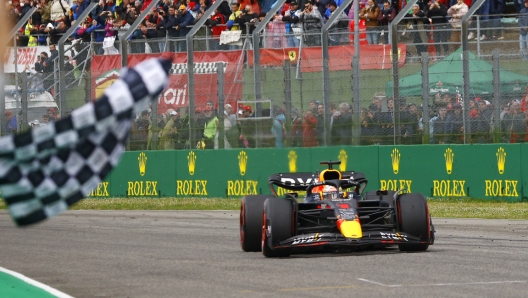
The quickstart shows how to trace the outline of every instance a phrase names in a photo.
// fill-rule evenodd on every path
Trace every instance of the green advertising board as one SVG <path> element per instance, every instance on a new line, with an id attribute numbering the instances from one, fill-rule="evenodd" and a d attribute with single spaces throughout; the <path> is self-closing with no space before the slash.
<path id="1" fill-rule="evenodd" d="M 528 163 L 528 144 L 489 144 L 487 145 L 427 145 L 405 146 L 346 146 L 338 147 L 242 149 L 223 150 L 143 151 L 125 152 L 119 165 L 99 187 L 90 193 L 90 197 L 239 197 L 251 194 L 271 194 L 268 184 L 268 176 L 275 173 L 314 172 L 324 169 L 319 163 L 327 160 L 341 161 L 341 165 L 336 167 L 343 171 L 356 171 L 365 173 L 369 183 L 367 190 L 384 189 L 398 190 L 403 189 L 413 192 L 419 192 L 429 197 L 468 197 L 498 199 L 513 201 L 519 201 L 528 196 L 524 191 L 528 186 L 528 167 L 521 166 Z M 277 189 L 280 196 L 285 190 Z"/>

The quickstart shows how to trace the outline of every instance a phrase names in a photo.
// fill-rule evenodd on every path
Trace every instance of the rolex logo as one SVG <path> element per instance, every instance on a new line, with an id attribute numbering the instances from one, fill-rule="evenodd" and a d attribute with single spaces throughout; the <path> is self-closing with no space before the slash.
<path id="1" fill-rule="evenodd" d="M 343 148 L 339 153 L 338 158 L 341 163 L 339 166 L 340 171 L 344 172 L 345 170 L 346 172 L 347 161 L 348 157 L 346 152 Z"/>
<path id="2" fill-rule="evenodd" d="M 190 175 L 194 175 L 195 171 L 196 161 L 196 154 L 192 151 L 190 151 L 187 157 L 188 161 L 188 167 L 189 173 Z"/>
<path id="3" fill-rule="evenodd" d="M 292 150 L 292 151 L 289 152 L 288 157 L 289 172 L 291 173 L 295 173 L 297 171 L 296 166 L 297 156 L 296 152 Z"/>
<path id="4" fill-rule="evenodd" d="M 147 156 L 146 155 L 144 152 L 141 152 L 138 157 L 139 167 L 140 175 L 143 176 L 145 175 L 146 171 Z"/>
<path id="5" fill-rule="evenodd" d="M 241 151 L 238 156 L 240 173 L 243 177 L 245 175 L 247 167 L 247 162 L 248 158 L 246 153 L 245 151 Z"/>
<path id="6" fill-rule="evenodd" d="M 392 163 L 392 167 L 394 174 L 398 174 L 399 170 L 399 166 L 401 154 L 397 148 L 394 148 L 391 154 Z"/>
<path id="7" fill-rule="evenodd" d="M 453 153 L 451 148 L 447 148 L 445 153 L 444 154 L 446 164 L 446 168 L 447 174 L 451 174 L 452 172 L 452 168 L 454 160 L 454 153 Z"/>
<path id="8" fill-rule="evenodd" d="M 496 155 L 497 156 L 498 170 L 499 174 L 503 174 L 505 169 L 506 155 L 506 154 L 505 150 L 501 147 L 500 147 L 497 152 Z"/>

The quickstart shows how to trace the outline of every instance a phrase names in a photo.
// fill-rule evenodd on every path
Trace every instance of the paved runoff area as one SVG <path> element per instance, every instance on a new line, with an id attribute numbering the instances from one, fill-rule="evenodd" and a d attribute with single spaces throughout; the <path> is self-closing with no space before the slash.
<path id="1" fill-rule="evenodd" d="M 0 267 L 15 272 L 47 286 L 57 292 L 43 290 L 37 294 L 18 295 L 7 292 L 16 289 L 29 292 L 27 281 L 20 282 L 12 275 L 0 271 L 0 296 L 31 297 L 67 297 L 166 297 L 333 297 L 337 295 L 347 297 L 524 297 L 528 292 L 528 221 L 460 219 L 433 219 L 437 232 L 437 242 L 424 253 L 401 253 L 396 248 L 374 251 L 334 253 L 302 254 L 283 259 L 267 259 L 260 253 L 245 253 L 240 249 L 239 240 L 238 212 L 230 211 L 71 211 L 33 227 L 25 228 L 15 227 L 6 211 L 1 211 Z"/>

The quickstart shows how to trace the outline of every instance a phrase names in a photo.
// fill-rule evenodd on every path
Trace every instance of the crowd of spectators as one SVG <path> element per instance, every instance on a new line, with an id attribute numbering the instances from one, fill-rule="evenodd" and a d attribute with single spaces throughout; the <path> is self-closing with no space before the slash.
<path id="1" fill-rule="evenodd" d="M 320 101 L 311 101 L 303 112 L 292 106 L 290 123 L 286 123 L 286 109 L 275 105 L 262 111 L 260 116 L 267 119 L 256 118 L 256 113 L 251 106 L 240 105 L 236 108 L 229 104 L 224 105 L 224 147 L 219 142 L 220 131 L 218 108 L 213 101 L 208 101 L 204 108 L 196 108 L 194 120 L 189 118 L 185 109 L 177 111 L 170 109 L 163 115 L 158 115 L 157 132 L 153 132 L 152 126 L 149 121 L 150 110 L 146 110 L 140 113 L 133 130 L 132 139 L 135 143 L 133 149 L 152 149 L 153 133 L 157 134 L 157 148 L 162 150 L 175 149 L 201 149 L 273 147 L 311 147 L 324 145 L 325 119 L 329 135 L 326 144 L 331 146 L 352 145 L 354 137 L 353 132 L 353 111 L 350 103 L 330 104 L 330 111 L 325 111 L 324 106 Z M 469 100 L 469 118 L 467 122 L 471 127 L 470 139 L 464 141 L 464 125 L 463 104 L 456 95 L 438 93 L 429 109 L 428 123 L 424 122 L 423 107 L 414 103 L 400 104 L 400 130 L 401 144 L 423 144 L 427 142 L 437 144 L 494 143 L 495 125 L 499 125 L 498 130 L 500 137 L 499 142 L 508 143 L 528 142 L 528 121 L 527 88 L 522 100 L 502 100 L 500 106 L 500 119 L 495 122 L 491 99 L 478 98 Z M 381 94 L 375 94 L 370 105 L 360 111 L 360 135 L 359 140 L 361 145 L 388 145 L 395 144 L 395 108 L 393 99 L 387 98 Z M 194 137 L 198 144 L 190 144 L 189 121 L 194 121 Z M 429 129 L 428 139 L 424 134 L 425 125 Z"/>
<path id="2" fill-rule="evenodd" d="M 118 30 L 128 28 L 153 0 L 101 0 L 82 24 L 75 24 L 79 15 L 87 8 L 90 0 L 73 0 L 71 7 L 66 0 L 14 0 L 6 2 L 7 15 L 15 21 L 21 18 L 33 7 L 38 8 L 16 39 L 20 46 L 27 46 L 56 44 L 61 35 L 72 25 L 78 27 L 71 39 L 91 40 L 102 43 L 106 37 L 118 37 Z M 476 0 L 423 0 L 416 3 L 407 15 L 403 23 L 407 24 L 408 36 L 415 45 L 417 52 L 425 51 L 432 35 L 437 53 L 446 53 L 455 49 L 460 41 L 460 20 Z M 263 46 L 277 48 L 298 46 L 302 37 L 306 46 L 319 46 L 321 27 L 344 1 L 340 0 L 288 0 L 267 25 L 266 29 L 268 37 L 263 42 Z M 186 46 L 184 40 L 165 43 L 165 37 L 174 40 L 184 37 L 212 4 L 212 0 L 160 0 L 129 39 L 147 41 L 151 52 L 168 51 L 184 51 Z M 242 30 L 242 35 L 249 34 L 278 0 L 240 0 L 223 2 L 206 22 L 211 38 L 210 42 L 214 50 L 228 49 L 219 45 L 219 38 L 222 31 Z M 389 43 L 388 26 L 405 3 L 405 1 L 390 0 L 360 0 L 359 19 L 364 21 L 366 28 L 366 37 L 369 44 Z M 513 0 L 513 8 L 503 0 L 486 0 L 477 13 L 481 22 L 479 39 L 503 39 L 500 19 L 505 12 L 522 13 L 519 17 L 521 42 L 526 34 L 522 27 L 526 21 L 522 14 L 526 12 L 526 0 Z M 348 6 L 330 29 L 330 45 L 350 44 L 350 22 L 355 17 L 352 7 Z M 145 43 L 138 42 L 132 52 L 146 52 Z M 475 39 L 474 30 L 469 33 L 468 39 Z M 95 52 L 103 54 L 101 44 Z M 472 22 L 471 26 L 475 27 L 477 22 Z"/>

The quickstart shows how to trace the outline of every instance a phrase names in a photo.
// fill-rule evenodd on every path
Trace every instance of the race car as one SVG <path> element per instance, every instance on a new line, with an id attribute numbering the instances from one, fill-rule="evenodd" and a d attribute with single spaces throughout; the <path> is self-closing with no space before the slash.
<path id="1" fill-rule="evenodd" d="M 434 242 L 434 228 L 428 209 L 426 198 L 421 193 L 405 193 L 405 190 L 394 191 L 382 190 L 364 192 L 368 182 L 364 174 L 360 172 L 348 171 L 343 172 L 333 168 L 340 161 L 324 161 L 320 163 L 329 167 L 317 173 L 284 173 L 274 174 L 269 177 L 269 185 L 273 195 L 250 195 L 242 198 L 240 213 L 240 238 L 242 250 L 247 252 L 260 251 L 267 257 L 288 257 L 297 251 L 326 248 L 377 248 L 398 245 L 400 251 L 426 251 Z M 290 191 L 282 197 L 278 197 L 276 186 Z M 307 192 L 301 202 L 298 194 L 301 190 Z"/>

